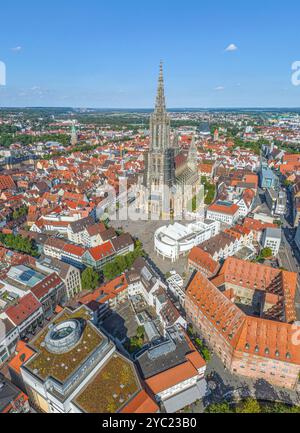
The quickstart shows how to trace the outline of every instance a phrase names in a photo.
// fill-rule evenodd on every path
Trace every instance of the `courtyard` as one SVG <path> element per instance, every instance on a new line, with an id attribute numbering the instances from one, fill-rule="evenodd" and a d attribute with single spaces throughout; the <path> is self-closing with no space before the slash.
<path id="1" fill-rule="evenodd" d="M 102 328 L 111 335 L 116 338 L 122 343 L 126 340 L 131 338 L 135 336 L 139 325 L 138 324 L 135 313 L 129 301 L 125 303 L 120 304 L 115 311 L 112 311 L 105 319 L 101 324 L 101 328 Z"/>

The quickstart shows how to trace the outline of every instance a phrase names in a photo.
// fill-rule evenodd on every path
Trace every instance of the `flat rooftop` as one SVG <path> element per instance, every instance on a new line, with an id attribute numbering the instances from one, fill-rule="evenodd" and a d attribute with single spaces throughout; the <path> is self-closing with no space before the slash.
<path id="1" fill-rule="evenodd" d="M 7 274 L 7 276 L 10 280 L 15 281 L 23 286 L 26 286 L 32 288 L 39 283 L 45 279 L 45 275 L 27 266 L 21 265 L 19 266 L 15 266 L 11 268 Z"/>
<path id="2" fill-rule="evenodd" d="M 167 339 L 163 339 L 139 355 L 136 359 L 138 365 L 144 378 L 147 379 L 160 373 L 177 366 L 186 362 L 186 355 L 192 351 L 184 335 L 178 331 L 170 334 Z"/>
<path id="3" fill-rule="evenodd" d="M 65 310 L 51 323 L 55 325 L 71 319 L 81 319 L 85 321 L 85 326 L 81 337 L 78 343 L 68 352 L 60 354 L 50 352 L 45 344 L 45 339 L 50 329 L 51 324 L 46 327 L 37 337 L 30 342 L 30 347 L 37 353 L 24 366 L 35 375 L 46 381 L 47 377 L 52 377 L 61 383 L 64 383 L 78 368 L 82 366 L 86 359 L 97 349 L 104 343 L 105 337 L 91 323 L 89 313 L 85 306 L 73 312 L 69 310 Z"/>
<path id="4" fill-rule="evenodd" d="M 115 413 L 121 410 L 141 389 L 138 377 L 133 364 L 120 355 L 115 353 L 102 368 L 98 374 L 94 377 L 74 400 L 74 404 L 87 413 Z"/>
<path id="5" fill-rule="evenodd" d="M 282 233 L 281 228 L 267 228 L 266 231 L 266 237 L 271 238 L 277 239 L 281 239 L 282 235 Z"/>

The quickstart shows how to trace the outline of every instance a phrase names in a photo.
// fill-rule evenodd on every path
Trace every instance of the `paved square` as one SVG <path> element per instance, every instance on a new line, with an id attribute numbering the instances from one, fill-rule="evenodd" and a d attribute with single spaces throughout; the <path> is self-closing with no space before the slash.
<path id="1" fill-rule="evenodd" d="M 177 262 L 173 263 L 169 260 L 165 259 L 157 255 L 154 249 L 154 234 L 156 230 L 163 226 L 170 224 L 170 221 L 135 221 L 128 220 L 124 221 L 111 221 L 110 224 L 116 229 L 121 229 L 125 231 L 130 233 L 133 237 L 137 238 L 142 242 L 144 250 L 149 256 L 152 261 L 159 269 L 164 275 L 171 271 L 171 270 L 175 270 L 181 275 L 187 271 L 187 257 L 180 258 Z"/>

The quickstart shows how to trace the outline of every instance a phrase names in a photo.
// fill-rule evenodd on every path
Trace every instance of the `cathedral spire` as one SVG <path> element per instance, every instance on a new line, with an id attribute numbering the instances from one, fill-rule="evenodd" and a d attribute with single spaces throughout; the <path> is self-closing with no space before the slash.
<path id="1" fill-rule="evenodd" d="M 165 112 L 166 110 L 165 94 L 164 89 L 164 84 L 163 67 L 163 63 L 161 60 L 160 65 L 160 70 L 158 83 L 158 87 L 156 101 L 156 111 L 159 112 Z"/>

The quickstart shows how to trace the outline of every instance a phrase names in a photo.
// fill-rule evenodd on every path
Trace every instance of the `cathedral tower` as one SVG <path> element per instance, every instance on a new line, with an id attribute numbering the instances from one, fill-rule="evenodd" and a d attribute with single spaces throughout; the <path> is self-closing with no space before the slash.
<path id="1" fill-rule="evenodd" d="M 145 177 L 144 182 L 146 186 L 157 189 L 163 186 L 172 186 L 175 181 L 175 164 L 174 149 L 170 143 L 170 119 L 166 110 L 166 105 L 164 88 L 163 67 L 161 62 L 158 84 L 158 87 L 156 99 L 155 109 L 150 119 L 150 148 L 145 160 L 146 164 Z"/>

